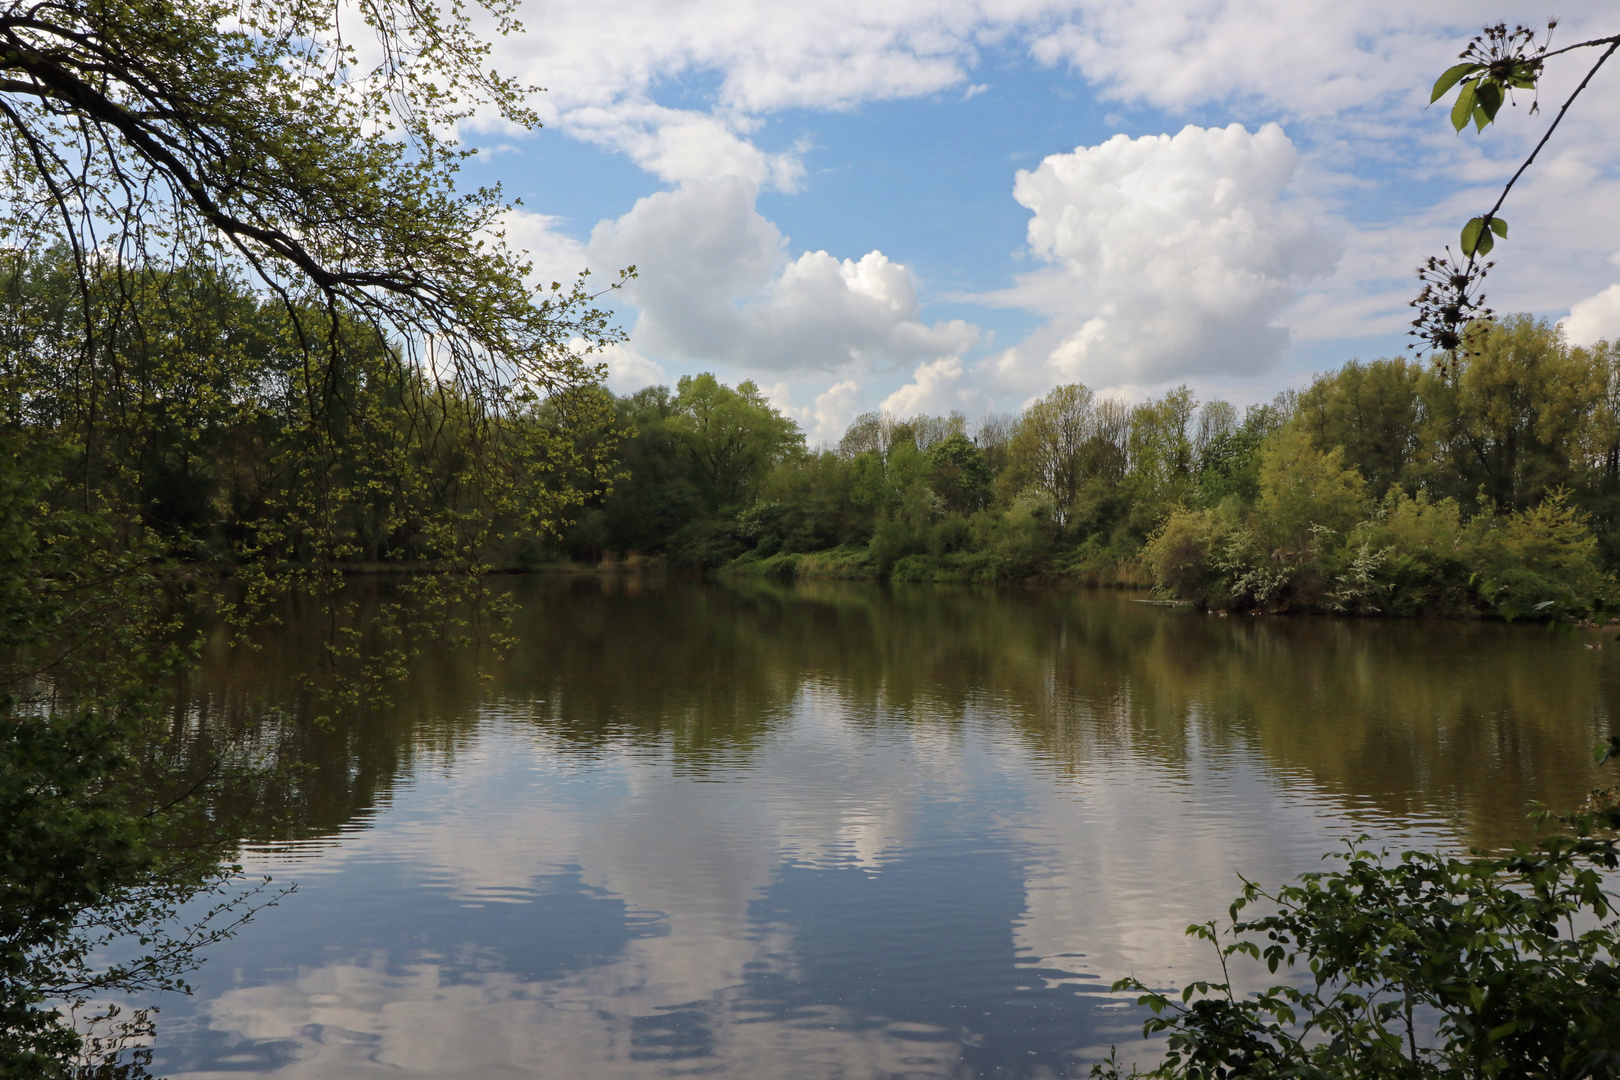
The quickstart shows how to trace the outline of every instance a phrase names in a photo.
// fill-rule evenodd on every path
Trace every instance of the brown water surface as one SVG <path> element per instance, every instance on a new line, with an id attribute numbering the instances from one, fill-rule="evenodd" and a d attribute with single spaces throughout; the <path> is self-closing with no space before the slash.
<path id="1" fill-rule="evenodd" d="M 244 863 L 299 889 L 214 953 L 193 999 L 163 999 L 155 1069 L 173 1076 L 322 1078 L 981 1077 L 1079 1076 L 1110 1043 L 1141 1053 L 1137 1007 L 1105 991 L 1123 973 L 1166 985 L 1209 974 L 1211 957 L 1181 934 L 1187 923 L 1220 915 L 1243 875 L 1275 883 L 1317 866 L 1322 853 L 1363 832 L 1392 847 L 1500 847 L 1527 836 L 1526 803 L 1572 806 L 1598 779 L 1589 755 L 1620 700 L 1620 644 L 1607 635 L 1489 624 L 1218 617 L 1143 602 L 1140 594 L 536 577 L 515 579 L 518 647 L 506 658 L 429 654 L 389 705 L 312 724 L 317 711 L 292 688 L 318 657 L 319 620 L 295 610 L 251 652 L 213 647 L 176 726 L 185 739 L 248 729 L 258 753 L 293 766 L 284 779 L 220 803 L 249 836 Z"/>

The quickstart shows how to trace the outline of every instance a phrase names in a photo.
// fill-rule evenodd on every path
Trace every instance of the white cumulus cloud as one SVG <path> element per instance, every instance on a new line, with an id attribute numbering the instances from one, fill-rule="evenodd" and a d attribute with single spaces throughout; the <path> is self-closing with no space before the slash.
<path id="1" fill-rule="evenodd" d="M 695 111 L 669 108 L 641 101 L 580 108 L 569 113 L 564 124 L 570 134 L 603 147 L 625 153 L 638 166 L 669 184 L 731 175 L 743 177 L 758 186 L 771 186 L 784 191 L 795 191 L 805 170 L 795 152 L 767 153 L 748 140 L 739 128 L 749 126 L 735 118 L 724 118 Z"/>
<path id="2" fill-rule="evenodd" d="M 793 191 L 803 172 L 796 149 L 767 153 L 750 140 L 759 117 L 788 108 L 842 109 L 870 100 L 918 97 L 964 83 L 980 40 L 999 35 L 1005 18 L 953 0 L 905 0 L 877 5 L 848 0 L 809 5 L 777 5 L 718 0 L 627 0 L 609 5 L 568 5 L 528 0 L 517 11 L 529 32 L 496 39 L 495 65 L 524 83 L 548 87 L 532 101 L 544 122 L 574 136 L 626 154 L 639 165 L 670 183 L 736 174 L 762 185 Z M 659 99 L 685 79 L 714 84 L 701 102 L 677 107 Z"/>
<path id="3" fill-rule="evenodd" d="M 968 98 L 982 87 L 972 79 L 986 47 L 1026 52 L 1039 63 L 1067 66 L 1111 98 L 1182 112 L 1221 101 L 1248 103 L 1270 114 L 1295 118 L 1351 115 L 1381 123 L 1405 117 L 1422 98 L 1427 81 L 1455 55 L 1459 40 L 1487 21 L 1527 17 L 1515 0 L 1438 0 L 1416 7 L 1406 0 L 1335 4 L 1279 0 L 896 0 L 881 4 L 842 0 L 806 5 L 740 3 L 735 0 L 628 0 L 610 5 L 564 5 L 545 0 L 524 0 L 517 11 L 529 32 L 495 39 L 498 69 L 549 89 L 533 100 L 546 123 L 626 154 L 671 183 L 737 172 L 763 184 L 796 184 L 799 167 L 795 153 L 764 153 L 749 142 L 758 118 L 788 109 L 846 109 L 869 101 L 914 98 L 957 87 Z M 1559 8 L 1571 41 L 1602 28 L 1609 4 L 1573 0 Z M 705 88 L 699 100 L 667 93 L 689 80 Z"/>
<path id="4" fill-rule="evenodd" d="M 1260 99 L 1287 108 L 1289 116 L 1320 115 L 1362 109 L 1392 94 L 1406 96 L 1406 71 L 1425 68 L 1457 51 L 1449 43 L 1458 26 L 1477 27 L 1498 4 L 1432 3 L 1419 10 L 1401 0 L 1366 0 L 1357 4 L 1302 3 L 1297 0 L 1246 0 L 1242 3 L 1171 0 L 1092 0 L 1075 4 L 1047 30 L 1035 32 L 1030 51 L 1041 62 L 1068 64 L 1113 97 L 1177 110 L 1206 103 L 1213 97 Z"/>
<path id="5" fill-rule="evenodd" d="M 967 413 L 982 411 L 983 393 L 969 380 L 964 379 L 965 369 L 960 357 L 951 356 L 917 365 L 910 381 L 889 395 L 882 403 L 882 410 L 901 418 L 923 415 L 948 415 L 956 410 Z"/>
<path id="6" fill-rule="evenodd" d="M 1115 137 L 1100 145 L 1050 156 L 1036 169 L 1017 173 L 1014 197 L 1033 213 L 1027 230 L 1030 252 L 1050 265 L 986 300 L 1038 310 L 1049 317 L 1048 326 L 998 361 L 1004 374 L 1044 375 L 1104 384 L 1154 383 L 1185 376 L 1253 374 L 1275 366 L 1290 337 L 1278 318 L 1296 298 L 1301 281 L 1332 269 L 1338 248 L 1283 197 L 1298 164 L 1297 152 L 1280 127 L 1269 123 L 1253 133 L 1236 124 L 1215 130 L 1189 126 L 1174 136 Z"/>
<path id="7" fill-rule="evenodd" d="M 1616 283 L 1600 292 L 1573 305 L 1570 314 L 1563 322 L 1565 332 L 1570 341 L 1579 345 L 1590 345 L 1602 339 L 1620 342 L 1620 283 Z"/>
<path id="8" fill-rule="evenodd" d="M 1031 393 L 1055 379 L 1079 377 L 1145 386 L 1198 374 L 1250 376 L 1274 364 L 1288 335 L 1320 342 L 1400 332 L 1413 266 L 1488 202 L 1545 125 L 1518 112 L 1483 136 L 1453 136 L 1440 109 L 1423 110 L 1429 83 L 1481 23 L 1534 17 L 1512 0 L 1371 0 L 1353 5 L 1274 0 L 850 0 L 790 6 L 719 0 L 633 0 L 597 7 L 519 0 L 526 34 L 494 39 L 496 68 L 549 90 L 531 99 L 548 126 L 622 155 L 673 188 L 608 225 L 588 251 L 599 272 L 639 263 L 637 353 L 665 364 L 727 362 L 776 374 L 878 362 L 909 370 L 960 355 L 976 331 L 966 323 L 928 324 L 918 315 L 912 276 L 877 252 L 855 259 L 788 251 L 779 231 L 753 209 L 755 190 L 795 191 L 814 181 L 803 160 L 816 135 L 761 135 L 765 120 L 786 110 L 851 110 L 869 102 L 938 96 L 944 109 L 1005 81 L 992 65 L 1022 56 L 1086 82 L 1092 95 L 1177 118 L 1285 120 L 1306 156 L 1296 175 L 1293 145 L 1278 132 L 1117 140 L 1054 157 L 1019 183 L 1032 212 L 1031 252 L 1048 266 L 994 299 L 1048 315 L 1036 335 L 988 364 L 969 364 L 960 382 Z M 1601 258 L 1620 213 L 1614 193 L 1620 99 L 1602 83 L 1585 95 L 1506 208 L 1515 230 L 1490 287 L 1498 310 L 1556 311 L 1614 280 Z M 1559 8 L 1561 45 L 1609 31 L 1613 2 L 1570 0 Z M 1335 202 L 1345 253 L 1331 274 L 1335 245 L 1309 241 L 1302 196 Z M 536 273 L 569 280 L 582 247 L 545 222 Z M 1542 98 L 1561 101 L 1586 69 L 1577 62 L 1550 65 Z M 1570 315 L 1573 334 L 1597 315 L 1601 292 Z M 1377 205 L 1377 192 L 1406 184 L 1417 199 Z M 1104 228 L 1100 205 L 1115 197 L 1121 223 Z M 700 203 L 730 215 L 701 226 Z M 504 145 L 518 136 L 491 123 Z M 697 254 L 682 261 L 683 237 Z"/>
<path id="9" fill-rule="evenodd" d="M 864 400 L 857 381 L 846 380 L 834 384 L 816 397 L 814 407 L 805 410 L 804 418 L 813 444 L 835 445 L 855 417 L 864 411 Z"/>
<path id="10" fill-rule="evenodd" d="M 620 394 L 628 394 L 648 386 L 669 384 L 672 380 L 661 365 L 643 355 L 628 344 L 614 344 L 600 351 L 595 357 L 607 367 L 607 376 L 604 382 L 613 391 Z"/>
<path id="11" fill-rule="evenodd" d="M 624 289 L 624 298 L 640 311 L 631 333 L 640 350 L 700 363 L 716 362 L 769 371 L 837 370 L 850 364 L 909 363 L 962 352 L 978 340 L 977 328 L 959 320 L 923 324 L 915 284 L 908 269 L 874 250 L 857 259 L 839 259 L 824 251 L 806 252 L 790 260 L 782 233 L 756 210 L 757 185 L 745 177 L 727 176 L 648 196 L 617 220 L 598 224 L 589 243 L 593 266 L 637 266 L 639 276 Z"/>

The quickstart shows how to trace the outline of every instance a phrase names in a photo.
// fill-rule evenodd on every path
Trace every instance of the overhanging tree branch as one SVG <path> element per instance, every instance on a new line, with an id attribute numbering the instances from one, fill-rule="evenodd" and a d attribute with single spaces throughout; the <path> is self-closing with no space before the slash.
<path id="1" fill-rule="evenodd" d="M 1578 97 L 1587 90 L 1593 78 L 1620 47 L 1620 35 L 1596 38 L 1551 51 L 1548 44 L 1557 20 L 1548 22 L 1548 36 L 1538 47 L 1534 32 L 1520 25 L 1509 33 L 1504 23 L 1486 27 L 1459 56 L 1460 62 L 1442 74 L 1433 87 L 1431 103 L 1457 87 L 1458 97 L 1451 110 L 1451 122 L 1459 133 L 1470 121 L 1481 131 L 1496 120 L 1501 105 L 1515 89 L 1537 90 L 1547 59 L 1582 49 L 1603 47 L 1603 51 L 1561 107 L 1550 125 L 1506 183 L 1491 208 L 1462 226 L 1459 256 L 1431 257 L 1417 272 L 1423 288 L 1411 304 L 1419 312 L 1408 335 L 1416 339 L 1409 348 L 1441 354 L 1440 367 L 1453 368 L 1472 324 L 1493 314 L 1485 305 L 1481 286 L 1492 264 L 1481 260 L 1493 249 L 1496 238 L 1506 239 L 1509 227 L 1499 214 L 1513 188 L 1538 157 Z"/>

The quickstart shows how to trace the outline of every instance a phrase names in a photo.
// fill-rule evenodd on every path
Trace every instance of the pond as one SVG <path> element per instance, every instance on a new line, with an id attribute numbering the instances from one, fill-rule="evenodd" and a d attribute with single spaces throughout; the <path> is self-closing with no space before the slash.
<path id="1" fill-rule="evenodd" d="M 1573 806 L 1599 779 L 1589 755 L 1620 703 L 1620 644 L 1607 635 L 1490 624 L 1221 617 L 1143 602 L 1144 594 L 811 584 L 789 587 L 634 578 L 517 577 L 517 647 L 505 658 L 429 655 L 387 706 L 311 725 L 288 689 L 320 632 L 295 614 L 254 653 L 211 647 L 187 714 L 200 726 L 253 720 L 261 740 L 295 766 L 279 784 L 219 813 L 242 814 L 245 868 L 297 889 L 211 953 L 190 997 L 163 997 L 152 1072 L 173 1077 L 373 1078 L 829 1078 L 1082 1076 L 1115 1043 L 1126 1058 L 1147 1053 L 1135 1004 L 1107 989 L 1122 974 L 1172 986 L 1213 973 L 1212 953 L 1182 934 L 1188 923 L 1221 917 L 1244 876 L 1274 885 L 1319 865 L 1322 854 L 1363 833 L 1390 847 L 1500 847 L 1527 835 L 1526 802 Z"/>

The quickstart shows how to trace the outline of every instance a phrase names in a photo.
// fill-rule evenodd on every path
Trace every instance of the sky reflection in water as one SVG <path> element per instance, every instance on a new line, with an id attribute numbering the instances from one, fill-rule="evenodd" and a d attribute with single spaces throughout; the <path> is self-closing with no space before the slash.
<path id="1" fill-rule="evenodd" d="M 1143 1054 L 1137 1007 L 1106 992 L 1119 974 L 1170 985 L 1210 973 L 1212 955 L 1182 936 L 1185 925 L 1221 914 L 1243 874 L 1273 883 L 1309 869 L 1343 837 L 1367 832 L 1396 844 L 1502 843 L 1520 833 L 1523 800 L 1568 801 L 1591 784 L 1585 751 L 1606 726 L 1616 686 L 1604 651 L 1532 628 L 1218 619 L 1133 603 L 1130 596 L 820 587 L 793 589 L 537 579 L 523 581 L 522 648 L 481 685 L 458 658 L 435 658 L 387 714 L 341 720 L 333 732 L 299 729 L 284 751 L 313 767 L 244 860 L 299 890 L 212 954 L 192 999 L 164 999 L 155 1072 L 194 1078 L 262 1073 L 279 1077 L 1020 1077 L 1081 1076 L 1110 1043 Z M 215 657 L 199 686 L 197 709 L 205 719 L 265 706 L 301 659 L 295 626 L 253 659 Z"/>

